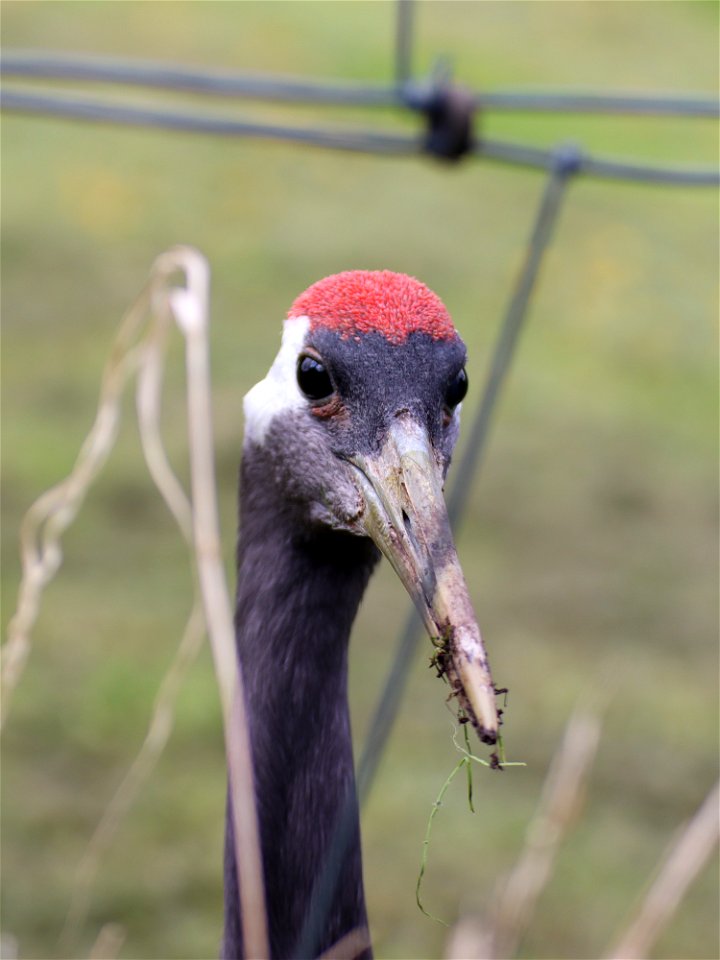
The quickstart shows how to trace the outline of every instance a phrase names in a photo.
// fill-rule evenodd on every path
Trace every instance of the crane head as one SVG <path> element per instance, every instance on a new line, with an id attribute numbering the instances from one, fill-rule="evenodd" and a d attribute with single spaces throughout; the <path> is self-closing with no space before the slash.
<path id="1" fill-rule="evenodd" d="M 393 567 L 412 598 L 436 648 L 434 661 L 448 680 L 464 714 L 485 743 L 495 743 L 499 729 L 495 693 L 487 657 L 453 541 L 443 495 L 444 481 L 459 431 L 460 408 L 467 389 L 466 350 L 442 301 L 425 285 L 408 276 L 387 271 L 349 271 L 319 280 L 296 299 L 286 318 L 281 348 L 267 376 L 244 397 L 246 451 L 260 447 L 271 465 L 268 481 L 276 484 L 303 522 L 371 538 Z"/>

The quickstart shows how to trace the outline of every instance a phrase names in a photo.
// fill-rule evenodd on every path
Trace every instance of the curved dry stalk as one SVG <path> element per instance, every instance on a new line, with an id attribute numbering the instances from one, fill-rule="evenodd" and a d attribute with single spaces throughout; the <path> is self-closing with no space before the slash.
<path id="1" fill-rule="evenodd" d="M 77 868 L 71 901 L 59 943 L 67 949 L 86 919 L 92 889 L 102 857 L 109 847 L 142 787 L 149 778 L 168 742 L 174 721 L 174 705 L 186 674 L 201 649 L 205 626 L 201 597 L 197 594 L 178 649 L 164 677 L 155 700 L 148 730 L 140 749 L 106 808 L 90 840 Z M 138 349 L 138 375 L 136 403 L 142 448 L 151 475 L 188 544 L 192 549 L 192 507 L 167 458 L 160 433 L 160 416 L 163 374 L 167 340 L 171 319 L 167 311 L 158 311 Z"/>
<path id="2" fill-rule="evenodd" d="M 197 595 L 178 650 L 164 677 L 155 700 L 148 730 L 139 751 L 107 806 L 90 840 L 77 868 L 70 905 L 60 940 L 60 945 L 67 949 L 86 919 L 90 896 L 101 858 L 108 848 L 144 783 L 148 779 L 168 741 L 173 726 L 173 706 L 186 671 L 199 652 L 204 630 L 201 600 Z M 159 426 L 164 362 L 170 317 L 157 314 L 138 348 L 136 403 L 142 448 L 151 476 L 189 544 L 192 538 L 192 507 L 169 463 L 163 445 Z"/>
<path id="3" fill-rule="evenodd" d="M 70 474 L 62 481 L 41 495 L 27 511 L 21 524 L 20 543 L 22 574 L 16 611 L 9 624 L 7 640 L 2 649 L 0 668 L 1 683 L 0 726 L 6 721 L 14 692 L 20 680 L 30 653 L 32 632 L 39 613 L 43 590 L 53 578 L 62 563 L 61 536 L 74 520 L 92 483 L 103 467 L 114 445 L 120 418 L 120 401 L 125 384 L 138 364 L 138 353 L 131 347 L 145 318 L 150 300 L 150 282 L 124 317 L 103 373 L 99 405 L 94 423 L 83 444 Z"/>
<path id="4" fill-rule="evenodd" d="M 666 851 L 653 881 L 635 916 L 613 950 L 608 955 L 609 960 L 639 960 L 646 957 L 656 940 L 675 912 L 690 886 L 714 851 L 720 837 L 720 781 L 710 791 L 701 806 Z"/>
<path id="5" fill-rule="evenodd" d="M 201 598 L 197 595 L 177 652 L 164 677 L 157 694 L 149 727 L 140 749 L 106 808 L 89 842 L 77 868 L 70 905 L 60 940 L 61 947 L 68 949 L 86 920 L 92 890 L 102 857 L 107 850 L 144 784 L 148 780 L 169 740 L 174 720 L 174 705 L 187 672 L 199 653 L 205 633 L 205 623 Z"/>
<path id="6" fill-rule="evenodd" d="M 99 859 L 166 744 L 172 725 L 172 709 L 182 677 L 200 647 L 203 611 L 213 651 L 223 713 L 230 784 L 232 796 L 244 942 L 249 956 L 268 956 L 262 870 L 256 818 L 252 764 L 239 665 L 236 654 L 230 599 L 223 568 L 215 491 L 207 327 L 208 268 L 203 256 L 188 248 L 176 248 L 160 256 L 152 268 L 150 279 L 123 321 L 104 371 L 97 417 L 69 477 L 36 500 L 20 527 L 23 571 L 17 611 L 10 624 L 8 641 L 3 649 L 2 686 L 5 713 L 29 655 L 32 629 L 37 618 L 43 588 L 57 572 L 62 560 L 60 537 L 77 513 L 90 486 L 107 459 L 117 435 L 122 391 L 131 373 L 140 368 L 137 399 L 142 444 L 149 470 L 188 542 L 193 546 L 199 591 L 181 646 L 160 687 L 146 740 L 93 835 L 81 864 L 64 934 L 69 937 L 84 916 Z M 167 459 L 160 435 L 160 405 L 166 338 L 173 319 L 185 337 L 192 503 L 188 500 Z M 175 286 L 170 282 L 177 273 L 184 275 L 186 286 Z M 147 322 L 147 333 L 137 346 L 132 345 Z"/>
<path id="7" fill-rule="evenodd" d="M 192 506 L 180 482 L 171 467 L 163 444 L 160 426 L 162 391 L 167 339 L 171 320 L 167 309 L 157 309 L 155 322 L 147 334 L 139 364 L 136 398 L 136 407 L 141 444 L 145 460 L 152 477 L 188 545 L 192 547 L 193 530 L 192 525 Z"/>

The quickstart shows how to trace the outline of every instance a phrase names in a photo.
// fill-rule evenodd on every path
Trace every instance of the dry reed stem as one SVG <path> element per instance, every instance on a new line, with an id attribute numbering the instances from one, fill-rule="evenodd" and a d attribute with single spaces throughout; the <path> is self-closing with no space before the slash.
<path id="1" fill-rule="evenodd" d="M 89 486 L 105 462 L 115 440 L 120 413 L 120 399 L 129 375 L 140 366 L 137 403 L 143 449 L 151 473 L 185 537 L 193 544 L 199 587 L 214 657 L 223 713 L 230 784 L 232 795 L 244 941 L 249 957 L 268 956 L 262 872 L 255 806 L 251 755 L 229 596 L 222 561 L 215 492 L 207 335 L 208 271 L 206 260 L 190 248 L 177 248 L 159 257 L 152 268 L 150 280 L 126 315 L 104 371 L 97 417 L 69 477 L 38 499 L 25 516 L 21 530 L 23 571 L 17 611 L 9 627 L 9 639 L 3 650 L 2 690 L 4 712 L 21 676 L 30 651 L 31 632 L 37 618 L 43 588 L 57 572 L 62 559 L 60 537 L 77 514 Z M 81 864 L 64 934 L 69 935 L 83 918 L 99 859 L 165 746 L 172 726 L 172 708 L 182 676 L 196 652 L 202 632 L 198 597 L 181 646 L 160 687 L 146 740 L 93 835 Z M 170 467 L 160 438 L 159 419 L 165 344 L 172 319 L 185 336 L 192 499 L 192 508 Z M 144 340 L 136 347 L 131 346 L 152 310 Z M 180 272 L 185 278 L 185 287 L 173 286 L 170 279 Z"/>
<path id="2" fill-rule="evenodd" d="M 92 890 L 102 857 L 108 849 L 141 789 L 152 773 L 169 740 L 174 722 L 174 705 L 186 674 L 201 649 L 205 628 L 201 597 L 196 589 L 194 602 L 178 649 L 162 681 L 154 702 L 149 727 L 140 749 L 103 813 L 76 870 L 71 900 L 60 940 L 61 947 L 67 951 L 86 920 Z M 168 334 L 172 319 L 168 310 L 156 309 L 155 318 L 138 349 L 136 404 L 142 449 L 151 475 L 190 548 L 192 549 L 192 506 L 170 465 L 163 445 L 160 428 L 162 386 Z"/>
<path id="3" fill-rule="evenodd" d="M 101 928 L 89 954 L 89 960 L 115 960 L 117 957 L 124 943 L 126 936 L 126 931 L 124 927 L 116 923 L 107 923 Z"/>
<path id="4" fill-rule="evenodd" d="M 192 506 L 183 488 L 169 463 L 162 439 L 160 424 L 163 379 L 166 355 L 166 345 L 172 318 L 163 304 L 155 302 L 157 321 L 148 332 L 140 358 L 136 394 L 136 407 L 142 450 L 150 473 L 188 545 L 192 547 L 193 531 Z"/>
<path id="5" fill-rule="evenodd" d="M 244 950 L 248 958 L 264 958 L 269 956 L 261 855 L 256 811 L 251 750 L 240 666 L 236 651 L 232 609 L 223 566 L 215 488 L 207 327 L 208 273 L 206 261 L 194 251 L 181 249 L 167 254 L 158 261 L 171 270 L 183 269 L 188 287 L 167 292 L 168 304 L 186 339 L 186 361 L 188 396 L 188 416 L 195 555 L 223 712 L 235 841 L 235 852 L 239 883 Z"/>
<path id="6" fill-rule="evenodd" d="M 195 661 L 205 635 L 205 623 L 201 598 L 197 595 L 178 650 L 163 679 L 156 697 L 148 730 L 140 749 L 106 808 L 94 832 L 78 865 L 73 885 L 72 896 L 60 942 L 61 947 L 67 950 L 76 938 L 86 919 L 92 890 L 102 857 L 108 849 L 144 784 L 148 780 L 169 740 L 174 721 L 174 705 L 183 681 L 191 664 Z"/>
<path id="7" fill-rule="evenodd" d="M 493 938 L 496 958 L 512 956 L 532 917 L 539 897 L 551 877 L 556 856 L 563 838 L 575 821 L 582 806 L 584 787 L 598 747 L 601 730 L 600 717 L 577 707 L 568 723 L 560 746 L 552 760 L 543 788 L 538 809 L 527 830 L 524 850 L 500 891 L 492 914 L 494 918 Z"/>
<path id="8" fill-rule="evenodd" d="M 31 506 L 23 518 L 20 531 L 20 544 L 22 575 L 16 611 L 8 626 L 8 638 L 2 649 L 0 690 L 2 695 L 0 706 L 0 725 L 4 724 L 10 707 L 12 696 L 20 680 L 30 653 L 32 630 L 38 617 L 43 590 L 52 579 L 62 563 L 61 536 L 77 515 L 88 489 L 104 465 L 114 444 L 120 415 L 119 402 L 126 382 L 137 365 L 137 354 L 131 346 L 145 318 L 150 296 L 149 282 L 124 318 L 103 374 L 100 400 L 95 421 L 82 446 L 71 473 L 62 481 L 41 495 Z"/>
<path id="9" fill-rule="evenodd" d="M 563 741 L 552 762 L 537 811 L 529 828 L 523 852 L 505 884 L 499 887 L 486 921 L 474 914 L 461 918 L 449 936 L 445 955 L 448 960 L 498 960 L 513 957 L 531 918 L 538 898 L 551 876 L 556 852 L 563 837 L 579 813 L 584 785 L 599 741 L 600 723 L 596 716 L 576 710 L 567 727 Z M 606 955 L 607 960 L 644 960 L 687 893 L 692 883 L 710 858 L 720 838 L 720 780 L 712 789 L 697 812 L 667 849 L 652 882 L 633 919 L 613 950 Z"/>
<path id="10" fill-rule="evenodd" d="M 445 960 L 469 960 L 473 958 L 488 960 L 493 956 L 492 937 L 489 924 L 479 915 L 469 913 L 460 917 L 451 930 L 445 945 Z"/>
<path id="11" fill-rule="evenodd" d="M 539 897 L 550 879 L 559 846 L 581 810 L 584 787 L 600 740 L 601 722 L 600 717 L 577 707 L 567 723 L 562 741 L 553 758 L 543 788 L 536 812 L 527 830 L 524 848 L 505 882 L 499 884 L 485 924 L 474 920 L 467 924 L 461 922 L 449 941 L 446 955 L 449 960 L 466 960 L 470 955 L 485 960 L 497 960 L 514 956 L 518 945 L 527 928 Z"/>
<path id="12" fill-rule="evenodd" d="M 613 950 L 607 955 L 610 960 L 639 960 L 646 957 L 655 942 L 673 915 L 693 882 L 714 851 L 720 836 L 720 781 L 711 790 L 698 810 L 667 849 L 657 870 L 655 878 L 640 905 L 633 919 Z"/>
<path id="13" fill-rule="evenodd" d="M 19 954 L 19 945 L 17 939 L 11 933 L 3 932 L 0 935 L 0 960 L 18 960 Z"/>

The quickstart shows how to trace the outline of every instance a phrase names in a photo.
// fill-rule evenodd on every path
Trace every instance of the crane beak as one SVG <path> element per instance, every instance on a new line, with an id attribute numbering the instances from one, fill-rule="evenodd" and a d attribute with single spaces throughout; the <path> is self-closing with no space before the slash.
<path id="1" fill-rule="evenodd" d="M 374 456 L 355 455 L 349 461 L 355 469 L 355 478 L 363 496 L 365 505 L 361 527 L 388 559 L 414 601 L 437 651 L 434 661 L 441 675 L 446 675 L 454 695 L 483 742 L 494 744 L 498 735 L 498 715 L 495 700 L 495 690 L 483 642 L 454 545 L 442 488 L 442 473 L 426 431 L 410 415 L 399 415 L 392 423 L 380 453 Z"/>

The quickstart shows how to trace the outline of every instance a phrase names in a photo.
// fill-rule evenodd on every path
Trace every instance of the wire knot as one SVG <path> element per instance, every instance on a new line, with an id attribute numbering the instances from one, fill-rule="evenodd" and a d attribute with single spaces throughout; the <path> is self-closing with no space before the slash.
<path id="1" fill-rule="evenodd" d="M 461 87 L 453 85 L 442 85 L 432 90 L 423 107 L 428 123 L 424 146 L 426 152 L 438 158 L 453 162 L 457 161 L 471 150 L 474 142 L 473 129 L 473 119 L 475 111 L 475 102 L 470 92 Z"/>
<path id="2" fill-rule="evenodd" d="M 566 142 L 557 146 L 553 152 L 552 159 L 552 169 L 559 175 L 563 177 L 570 177 L 580 172 L 583 166 L 585 157 L 580 146 L 573 142 Z"/>

